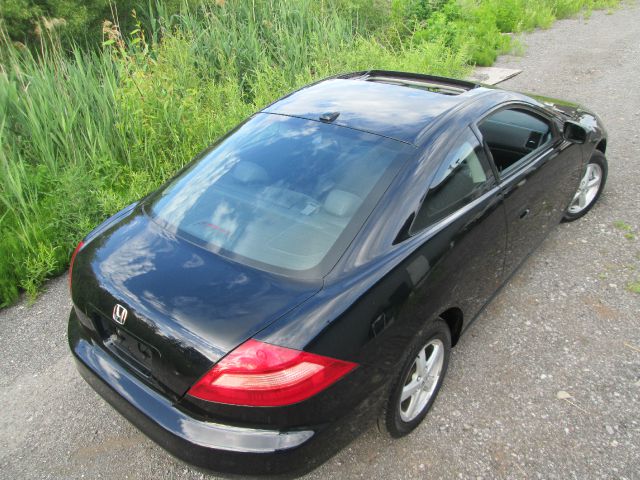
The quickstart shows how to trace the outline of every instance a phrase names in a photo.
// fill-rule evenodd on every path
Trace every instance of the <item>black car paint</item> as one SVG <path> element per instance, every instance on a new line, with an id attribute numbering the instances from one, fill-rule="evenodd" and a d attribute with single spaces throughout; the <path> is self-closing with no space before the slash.
<path id="1" fill-rule="evenodd" d="M 69 340 L 84 378 L 130 420 L 176 456 L 209 469 L 243 473 L 274 473 L 309 470 L 332 454 L 357 434 L 381 406 L 389 383 L 415 333 L 443 314 L 451 328 L 454 342 L 513 271 L 559 221 L 577 185 L 578 176 L 594 148 L 604 145 L 607 136 L 597 116 L 565 103 L 543 104 L 525 95 L 488 88 L 476 88 L 464 97 L 446 97 L 448 104 L 438 115 L 406 124 L 396 121 L 387 133 L 382 122 L 375 123 L 376 133 L 416 144 L 416 157 L 404 165 L 358 233 L 325 278 L 293 279 L 241 265 L 193 245 L 154 224 L 144 212 L 144 200 L 125 209 L 89 235 L 76 260 L 73 277 L 73 308 L 70 319 Z M 473 127 L 488 111 L 508 105 L 537 110 L 553 122 L 556 133 L 549 152 L 536 155 L 512 176 L 494 181 L 496 186 L 453 218 L 411 235 L 404 233 L 422 202 L 431 179 L 462 131 Z M 184 395 L 188 387 L 231 350 L 250 337 L 270 343 L 356 362 L 360 367 L 323 392 L 303 402 L 286 407 L 255 408 L 210 403 Z M 201 446 L 192 432 L 174 420 L 185 413 L 195 421 L 282 432 L 313 431 L 312 438 L 295 447 L 281 452 L 276 445 L 262 453 Z M 560 136 L 564 120 L 578 120 L 590 134 L 584 145 L 569 144 Z M 308 119 L 341 107 L 318 98 L 303 114 Z M 119 302 L 131 311 L 127 325 L 119 328 L 110 320 L 112 307 Z M 352 93 L 352 118 L 366 118 L 370 104 L 357 105 L 357 87 Z M 278 112 L 278 101 L 265 109 L 280 114 L 301 114 L 287 109 L 293 94 L 282 100 L 285 110 Z M 141 356 L 109 343 L 120 334 Z M 346 115 L 337 117 L 337 128 L 351 128 Z M 145 406 L 157 404 L 164 408 L 147 410 Z M 357 78 L 358 73 L 341 78 Z M 313 86 L 304 92 L 308 98 Z"/>
<path id="2" fill-rule="evenodd" d="M 163 392 L 178 398 L 214 363 L 239 344 L 293 307 L 318 291 L 322 285 L 322 281 L 295 281 L 255 269 L 249 269 L 178 238 L 157 225 L 137 206 L 128 216 L 87 244 L 82 255 L 77 257 L 73 281 L 84 285 L 74 292 L 74 304 L 87 306 L 81 314 L 89 317 L 97 340 L 108 341 L 110 336 L 123 330 L 154 350 L 147 365 L 140 365 L 139 361 L 132 362 Z M 129 315 L 126 326 L 118 327 L 110 318 L 115 303 L 126 305 Z M 158 337 L 168 340 L 161 352 L 152 340 Z"/>

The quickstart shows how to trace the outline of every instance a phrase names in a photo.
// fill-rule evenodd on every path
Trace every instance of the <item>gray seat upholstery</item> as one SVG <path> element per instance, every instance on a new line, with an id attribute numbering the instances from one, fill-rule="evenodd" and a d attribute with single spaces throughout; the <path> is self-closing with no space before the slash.
<path id="1" fill-rule="evenodd" d="M 350 217 L 358 208 L 362 202 L 362 199 L 356 195 L 346 191 L 337 189 L 335 189 L 330 191 L 325 200 L 324 205 L 324 210 L 332 215 L 339 217 Z"/>
<path id="2" fill-rule="evenodd" d="M 241 183 L 247 184 L 260 183 L 267 183 L 269 180 L 269 176 L 266 170 L 261 166 L 249 161 L 241 161 L 235 165 L 231 173 L 234 179 Z"/>

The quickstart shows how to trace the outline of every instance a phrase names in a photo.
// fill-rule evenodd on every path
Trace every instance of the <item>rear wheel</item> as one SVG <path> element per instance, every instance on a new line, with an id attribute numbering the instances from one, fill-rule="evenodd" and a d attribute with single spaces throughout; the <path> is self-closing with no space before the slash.
<path id="1" fill-rule="evenodd" d="M 434 401 L 438 393 L 447 370 L 451 346 L 451 335 L 448 327 L 443 320 L 438 320 L 429 326 L 413 343 L 392 388 L 391 393 L 380 421 L 392 437 L 400 437 L 409 433 L 417 427 L 426 415 Z"/>
<path id="2" fill-rule="evenodd" d="M 564 216 L 564 221 L 574 221 L 586 214 L 595 204 L 599 198 L 604 188 L 608 171 L 608 165 L 605 155 L 596 149 L 588 163 L 577 190 Z"/>

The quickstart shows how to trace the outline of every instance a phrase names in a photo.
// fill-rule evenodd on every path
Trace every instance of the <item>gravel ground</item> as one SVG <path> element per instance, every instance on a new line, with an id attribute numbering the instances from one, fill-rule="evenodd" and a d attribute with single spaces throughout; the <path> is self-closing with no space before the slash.
<path id="1" fill-rule="evenodd" d="M 571 99 L 587 104 L 599 112 L 610 132 L 609 150 L 610 174 L 607 189 L 599 204 L 583 220 L 557 228 L 483 313 L 454 350 L 448 377 L 431 413 L 417 431 L 402 440 L 390 441 L 372 429 L 306 478 L 542 478 L 613 478 L 640 479 L 640 294 L 628 290 L 629 283 L 640 280 L 640 140 L 638 132 L 640 125 L 640 8 L 634 3 L 612 13 L 596 12 L 588 19 L 561 20 L 550 29 L 525 36 L 525 56 L 501 58 L 497 66 L 524 69 L 522 74 L 505 83 L 506 87 Z M 25 303 L 0 311 L 0 478 L 202 478 L 206 476 L 169 456 L 105 404 L 76 374 L 66 343 L 66 318 L 70 305 L 64 276 L 48 283 L 46 292 L 31 307 Z M 637 235 L 629 240 L 615 222 L 625 221 Z"/>

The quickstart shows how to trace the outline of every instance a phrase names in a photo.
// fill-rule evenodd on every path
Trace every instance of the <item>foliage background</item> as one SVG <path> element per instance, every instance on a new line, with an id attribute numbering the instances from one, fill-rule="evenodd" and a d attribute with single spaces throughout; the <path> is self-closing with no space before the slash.
<path id="1" fill-rule="evenodd" d="M 14 302 L 22 289 L 33 297 L 45 279 L 64 271 L 75 244 L 99 222 L 148 193 L 236 123 L 292 89 L 322 77 L 349 70 L 390 69 L 463 77 L 473 64 L 488 65 L 515 44 L 511 34 L 549 25 L 556 19 L 594 8 L 614 7 L 618 0 L 179 0 L 117 1 L 117 9 L 106 0 L 0 0 L 0 246 L 0 306 Z"/>

